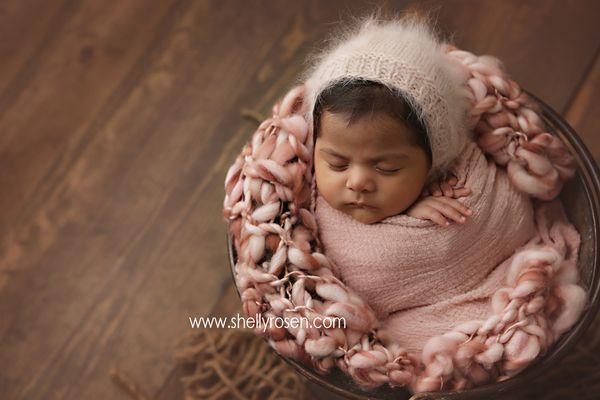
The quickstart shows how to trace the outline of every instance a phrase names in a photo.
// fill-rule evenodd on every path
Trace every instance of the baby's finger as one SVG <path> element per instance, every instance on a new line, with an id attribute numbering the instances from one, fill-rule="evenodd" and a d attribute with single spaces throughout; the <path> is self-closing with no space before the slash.
<path id="1" fill-rule="evenodd" d="M 441 202 L 451 207 L 456 210 L 460 213 L 466 216 L 468 216 L 472 215 L 472 210 L 470 210 L 467 206 L 463 204 L 459 201 L 455 199 L 451 198 L 443 197 L 439 197 L 441 198 L 436 198 L 437 202 Z"/>
<path id="2" fill-rule="evenodd" d="M 459 211 L 455 209 L 451 206 L 444 203 L 438 203 L 434 205 L 432 205 L 432 206 L 442 213 L 444 216 L 458 223 L 463 223 L 466 221 L 466 217 L 462 215 Z"/>
<path id="3" fill-rule="evenodd" d="M 447 182 L 442 182 L 440 185 L 442 191 L 444 195 L 445 196 L 449 197 L 453 197 L 454 195 L 453 189 L 451 187 Z"/>
<path id="4" fill-rule="evenodd" d="M 440 212 L 435 208 L 430 206 L 426 212 L 427 218 L 432 221 L 443 227 L 446 227 L 450 225 L 446 218 L 444 218 L 443 214 Z"/>
<path id="5" fill-rule="evenodd" d="M 454 189 L 454 198 L 458 198 L 470 195 L 471 194 L 471 190 L 469 188 L 463 187 L 465 188 Z"/>
<path id="6" fill-rule="evenodd" d="M 451 186 L 453 186 L 457 184 L 458 182 L 458 178 L 456 176 L 452 175 L 447 181 L 447 183 Z"/>

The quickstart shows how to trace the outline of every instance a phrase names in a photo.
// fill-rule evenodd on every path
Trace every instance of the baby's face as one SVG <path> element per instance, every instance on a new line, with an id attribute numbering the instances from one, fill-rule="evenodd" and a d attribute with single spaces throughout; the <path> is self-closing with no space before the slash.
<path id="1" fill-rule="evenodd" d="M 320 132 L 315 144 L 314 162 L 317 188 L 322 196 L 332 207 L 349 215 L 362 223 L 371 224 L 404 211 L 414 203 L 422 191 L 429 171 L 427 155 L 424 150 L 410 142 L 410 128 L 384 113 L 374 113 L 372 117 L 368 115 L 347 127 L 345 116 L 324 111 L 321 117 Z"/>

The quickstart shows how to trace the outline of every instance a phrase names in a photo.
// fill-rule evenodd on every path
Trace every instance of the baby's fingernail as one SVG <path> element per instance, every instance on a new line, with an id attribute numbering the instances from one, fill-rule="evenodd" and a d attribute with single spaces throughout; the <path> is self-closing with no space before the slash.
<path id="1" fill-rule="evenodd" d="M 447 220 L 445 223 L 446 226 L 450 225 L 450 224 Z"/>
<path id="2" fill-rule="evenodd" d="M 465 221 L 467 219 L 463 216 L 461 216 L 460 219 L 461 221 Z"/>
<path id="3" fill-rule="evenodd" d="M 466 212 L 467 214 L 471 215 L 472 214 L 472 210 L 468 209 Z"/>

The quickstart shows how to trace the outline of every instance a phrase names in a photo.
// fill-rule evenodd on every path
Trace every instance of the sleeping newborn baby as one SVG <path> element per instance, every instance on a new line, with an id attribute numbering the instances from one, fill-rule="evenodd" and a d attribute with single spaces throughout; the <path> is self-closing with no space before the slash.
<path id="1" fill-rule="evenodd" d="M 315 212 L 325 253 L 332 262 L 335 273 L 366 300 L 383 323 L 379 331 L 380 339 L 401 344 L 410 351 L 419 352 L 428 339 L 448 331 L 459 323 L 475 318 L 485 319 L 489 313 L 489 297 L 499 288 L 505 266 L 496 268 L 531 238 L 535 231 L 531 199 L 511 185 L 505 172 L 488 159 L 474 142 L 467 142 L 457 158 L 448 168 L 450 178 L 440 181 L 428 181 L 432 160 L 426 128 L 415 118 L 416 114 L 402 97 L 376 82 L 357 80 L 332 86 L 319 97 L 314 112 L 315 134 L 314 159 L 317 199 Z"/>
<path id="2" fill-rule="evenodd" d="M 358 32 L 343 38 L 320 56 L 306 78 L 308 109 L 306 120 L 313 126 L 316 199 L 315 214 L 324 251 L 338 276 L 368 302 L 382 322 L 378 334 L 385 343 L 395 342 L 412 351 L 420 351 L 427 340 L 450 330 L 459 323 L 477 318 L 484 319 L 490 315 L 489 298 L 502 286 L 510 256 L 536 233 L 531 198 L 511 185 L 505 170 L 488 159 L 472 138 L 468 123 L 471 105 L 467 91 L 468 72 L 456 61 L 445 55 L 438 40 L 427 25 L 416 20 L 405 19 L 400 22 L 380 24 L 373 20 L 364 23 Z"/>

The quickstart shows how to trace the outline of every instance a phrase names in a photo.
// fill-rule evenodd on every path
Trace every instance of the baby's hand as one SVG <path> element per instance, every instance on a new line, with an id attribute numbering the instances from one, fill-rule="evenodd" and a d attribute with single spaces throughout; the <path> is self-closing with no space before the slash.
<path id="1" fill-rule="evenodd" d="M 456 199 L 443 196 L 429 196 L 420 199 L 407 210 L 407 215 L 416 218 L 430 220 L 444 227 L 449 226 L 450 224 L 446 217 L 451 219 L 459 223 L 464 223 L 466 220 L 466 216 L 470 216 L 472 212 L 470 209 Z"/>
<path id="2" fill-rule="evenodd" d="M 458 179 L 456 176 L 452 175 L 447 181 L 443 182 L 436 182 L 432 184 L 427 188 L 423 190 L 421 196 L 424 197 L 431 195 L 436 197 L 445 196 L 449 198 L 454 198 L 454 199 L 462 197 L 467 196 L 471 194 L 471 190 L 465 187 L 459 188 L 453 188 L 458 183 Z"/>

